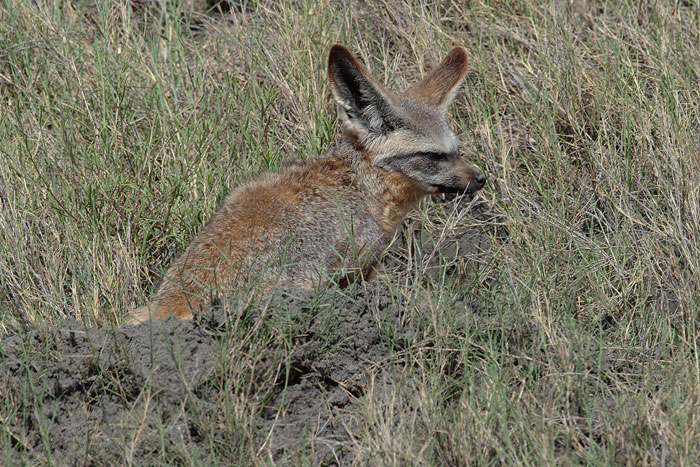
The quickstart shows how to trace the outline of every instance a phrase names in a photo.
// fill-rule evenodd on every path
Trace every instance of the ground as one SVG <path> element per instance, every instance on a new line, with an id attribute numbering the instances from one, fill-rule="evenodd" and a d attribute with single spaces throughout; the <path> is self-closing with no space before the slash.
<path id="1" fill-rule="evenodd" d="M 700 10 L 694 1 L 306 1 L 228 1 L 209 11 L 198 1 L 95 0 L 50 2 L 0 1 L 0 458 L 17 464 L 170 465 L 264 464 L 419 465 L 697 465 L 700 461 L 700 94 Z M 377 280 L 342 291 L 331 287 L 316 294 L 282 291 L 264 298 L 252 286 L 191 322 L 165 321 L 141 327 L 122 326 L 131 311 L 145 304 L 157 280 L 235 187 L 262 172 L 324 153 L 337 139 L 336 109 L 327 83 L 326 59 L 332 43 L 346 45 L 385 86 L 401 91 L 419 80 L 454 46 L 464 46 L 469 56 L 467 77 L 448 115 L 464 158 L 489 177 L 485 188 L 473 197 L 426 199 L 406 220 L 382 260 Z"/>

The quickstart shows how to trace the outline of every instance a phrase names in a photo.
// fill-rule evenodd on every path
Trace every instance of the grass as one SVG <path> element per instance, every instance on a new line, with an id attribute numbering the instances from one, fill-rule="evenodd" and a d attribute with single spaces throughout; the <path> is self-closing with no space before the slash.
<path id="1" fill-rule="evenodd" d="M 382 280 L 402 307 L 397 325 L 375 316 L 389 359 L 397 366 L 394 383 L 369 382 L 349 425 L 351 458 L 362 464 L 656 464 L 697 465 L 700 461 L 700 284 L 700 67 L 700 10 L 696 2 L 407 1 L 403 2 L 231 2 L 232 10 L 207 16 L 189 11 L 187 2 L 171 2 L 165 11 L 124 1 L 35 2 L 3 0 L 0 11 L 0 333 L 17 336 L 56 326 L 69 316 L 96 327 L 121 323 L 129 311 L 144 303 L 156 280 L 237 183 L 291 160 L 315 156 L 332 145 L 336 134 L 335 115 L 325 74 L 325 58 L 331 43 L 347 44 L 388 86 L 401 90 L 432 67 L 454 45 L 464 45 L 470 53 L 470 73 L 453 106 L 453 126 L 467 158 L 489 175 L 488 185 L 471 204 L 428 200 L 414 213 L 386 259 Z M 215 382 L 223 391 L 223 408 L 197 408 L 230 428 L 218 439 L 213 431 L 202 458 L 213 464 L 236 456 L 261 463 L 274 461 L 252 434 L 260 408 L 239 379 L 244 368 L 230 363 Z M 248 336 L 250 359 L 273 347 L 280 362 L 288 361 L 309 318 L 292 317 Z M 37 457 L 43 463 L 56 462 L 41 413 L 39 400 L 26 382 L 23 405 L 43 436 Z M 17 403 L 6 394 L 0 407 L 3 434 L 16 429 Z M 19 455 L 24 441 L 2 434 L 0 452 Z M 283 459 L 313 462 L 301 446 Z M 329 336 L 342 309 L 327 310 Z M 185 464 L 200 462 L 184 455 L 167 458 Z M 407 328 L 413 336 L 405 346 L 400 337 Z"/>

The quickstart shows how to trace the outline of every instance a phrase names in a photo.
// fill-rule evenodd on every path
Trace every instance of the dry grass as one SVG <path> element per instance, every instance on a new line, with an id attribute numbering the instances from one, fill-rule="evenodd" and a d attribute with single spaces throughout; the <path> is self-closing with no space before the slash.
<path id="1" fill-rule="evenodd" d="M 349 46 L 388 85 L 400 90 L 430 69 L 452 45 L 464 45 L 471 54 L 471 71 L 454 107 L 453 125 L 467 157 L 491 177 L 486 188 L 473 203 L 428 201 L 414 215 L 387 260 L 384 278 L 392 289 L 415 300 L 402 319 L 417 332 L 411 347 L 388 357 L 410 375 L 396 374 L 396 384 L 369 386 L 348 443 L 358 464 L 698 464 L 700 449 L 700 321 L 700 86 L 700 11 L 696 2 L 550 2 L 368 1 L 234 2 L 230 12 L 207 17 L 172 5 L 166 10 L 136 7 L 128 1 L 36 2 L 0 2 L 0 328 L 7 334 L 73 317 L 98 326 L 121 322 L 128 311 L 143 303 L 157 277 L 213 212 L 232 185 L 291 159 L 312 157 L 331 145 L 335 136 L 334 110 L 324 75 L 328 46 L 337 41 Z M 251 448 L 251 459 L 267 463 L 272 459 Z M 16 450 L 3 438 L 5 452 Z"/>

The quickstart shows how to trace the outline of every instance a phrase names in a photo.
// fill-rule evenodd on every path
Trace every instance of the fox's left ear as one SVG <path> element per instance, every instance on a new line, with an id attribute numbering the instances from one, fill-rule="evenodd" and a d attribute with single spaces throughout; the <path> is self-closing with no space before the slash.
<path id="1" fill-rule="evenodd" d="M 467 67 L 467 54 L 464 48 L 460 47 L 455 47 L 449 52 L 437 67 L 427 76 L 423 80 L 406 91 L 406 95 L 443 109 L 447 108 L 453 100 L 455 94 L 462 82 L 466 73 Z"/>

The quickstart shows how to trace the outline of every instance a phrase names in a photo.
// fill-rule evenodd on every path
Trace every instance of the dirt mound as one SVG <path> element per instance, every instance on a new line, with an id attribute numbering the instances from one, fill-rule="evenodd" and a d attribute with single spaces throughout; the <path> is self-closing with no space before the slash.
<path id="1" fill-rule="evenodd" d="M 168 319 L 138 326 L 104 329 L 86 328 L 81 322 L 69 321 L 52 331 L 31 330 L 4 338 L 0 349 L 0 387 L 7 392 L 5 400 L 17 401 L 13 420 L 4 420 L 13 442 L 31 460 L 50 458 L 59 464 L 130 462 L 141 464 L 184 461 L 211 461 L 212 452 L 220 459 L 303 459 L 342 463 L 352 457 L 350 430 L 355 426 L 369 380 L 374 388 L 391 382 L 382 375 L 400 365 L 393 356 L 413 335 L 401 323 L 405 303 L 388 289 L 377 287 L 353 293 L 333 291 L 318 296 L 306 293 L 228 304 L 219 311 L 201 315 L 190 321 Z"/>

